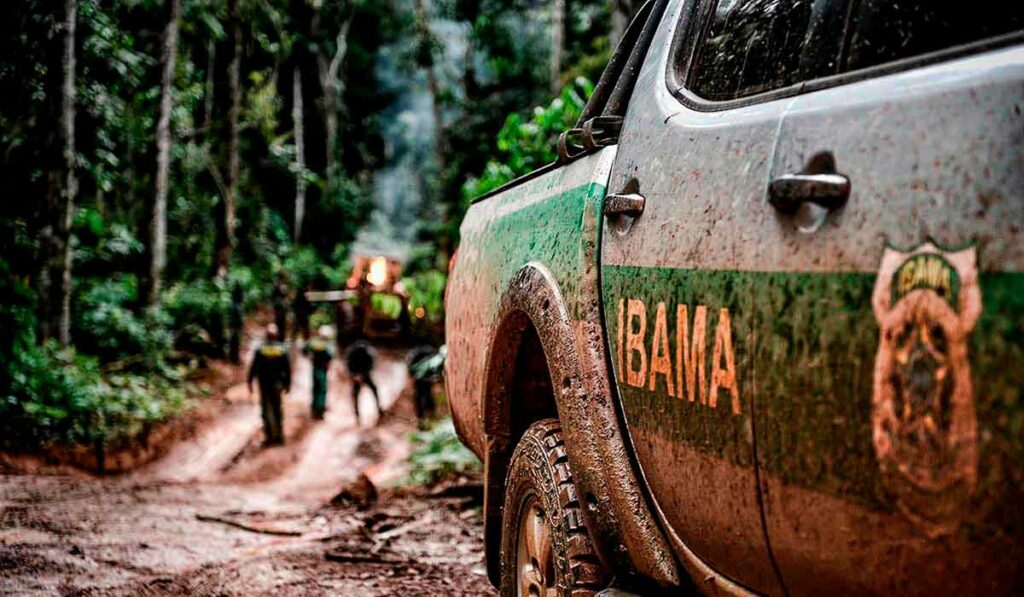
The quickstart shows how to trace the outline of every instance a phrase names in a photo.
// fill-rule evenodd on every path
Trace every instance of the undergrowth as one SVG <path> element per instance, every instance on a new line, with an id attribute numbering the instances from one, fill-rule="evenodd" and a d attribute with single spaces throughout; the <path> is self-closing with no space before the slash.
<path id="1" fill-rule="evenodd" d="M 481 464 L 478 458 L 459 441 L 451 418 L 445 418 L 436 422 L 430 429 L 414 432 L 411 436 L 413 447 L 409 460 L 410 468 L 406 483 L 416 485 L 432 485 L 454 476 L 475 474 L 481 472 Z"/>

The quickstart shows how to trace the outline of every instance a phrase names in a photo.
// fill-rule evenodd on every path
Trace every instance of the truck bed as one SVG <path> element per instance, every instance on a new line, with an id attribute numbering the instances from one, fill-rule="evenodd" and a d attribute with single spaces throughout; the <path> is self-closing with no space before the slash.
<path id="1" fill-rule="evenodd" d="M 449 353 L 446 365 L 446 386 L 455 424 L 461 439 L 480 457 L 484 458 L 485 442 L 481 411 L 484 375 L 491 332 L 500 299 L 515 273 L 527 263 L 539 263 L 551 271 L 562 293 L 571 320 L 578 321 L 598 304 L 597 269 L 602 204 L 616 147 L 609 147 L 476 202 L 469 208 L 460 230 L 462 239 L 447 291 L 447 336 L 449 340 Z"/>

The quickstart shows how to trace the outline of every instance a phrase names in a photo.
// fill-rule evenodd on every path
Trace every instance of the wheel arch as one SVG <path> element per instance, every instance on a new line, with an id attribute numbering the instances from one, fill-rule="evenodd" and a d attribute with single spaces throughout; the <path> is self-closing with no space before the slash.
<path id="1" fill-rule="evenodd" d="M 593 318 L 586 322 L 573 322 L 556 279 L 545 265 L 531 261 L 515 273 L 502 295 L 491 328 L 486 356 L 481 411 L 485 441 L 484 468 L 484 535 L 488 576 L 495 585 L 500 584 L 500 552 L 505 484 L 508 463 L 517 441 L 533 421 L 555 416 L 563 426 L 571 466 L 584 507 L 585 520 L 603 560 L 612 570 L 636 572 L 662 586 L 678 585 L 680 579 L 676 561 L 642 494 L 618 424 L 618 417 L 612 400 L 599 311 L 595 300 Z M 527 387 L 516 377 L 541 375 L 542 370 L 547 373 L 547 387 Z"/>

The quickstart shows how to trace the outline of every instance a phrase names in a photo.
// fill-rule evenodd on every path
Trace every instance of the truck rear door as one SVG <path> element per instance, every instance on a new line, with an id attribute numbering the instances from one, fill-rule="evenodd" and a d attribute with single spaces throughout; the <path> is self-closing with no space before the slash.
<path id="1" fill-rule="evenodd" d="M 1022 590 L 1024 439 L 1022 432 L 1024 367 L 1024 49 L 1019 44 L 1024 17 L 1018 3 L 863 0 L 840 5 L 850 18 L 835 21 L 835 39 L 844 39 L 834 77 L 801 80 L 802 91 L 785 115 L 766 196 L 778 210 L 757 228 L 759 254 L 773 269 L 759 280 L 751 330 L 757 339 L 751 366 L 756 367 L 757 448 L 768 535 L 784 581 L 790 593 L 1003 594 Z M 755 101 L 773 103 L 771 92 Z"/>

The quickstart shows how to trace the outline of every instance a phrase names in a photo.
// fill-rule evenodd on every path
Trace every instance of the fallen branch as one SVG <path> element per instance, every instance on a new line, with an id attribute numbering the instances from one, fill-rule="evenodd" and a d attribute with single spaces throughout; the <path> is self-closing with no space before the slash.
<path id="1" fill-rule="evenodd" d="M 303 532 L 299 531 L 257 526 L 246 524 L 229 518 L 209 515 L 196 514 L 196 518 L 201 521 L 208 522 L 216 522 L 251 532 L 279 536 L 291 536 L 295 537 L 303 535 Z"/>
<path id="2" fill-rule="evenodd" d="M 344 563 L 365 563 L 395 565 L 409 565 L 413 562 L 404 558 L 397 558 L 378 555 L 371 553 L 355 553 L 340 551 L 326 551 L 325 558 L 329 561 Z"/>
<path id="3" fill-rule="evenodd" d="M 434 522 L 434 518 L 429 512 L 427 515 L 395 528 L 375 535 L 375 540 L 384 541 L 397 537 L 417 528 Z"/>

